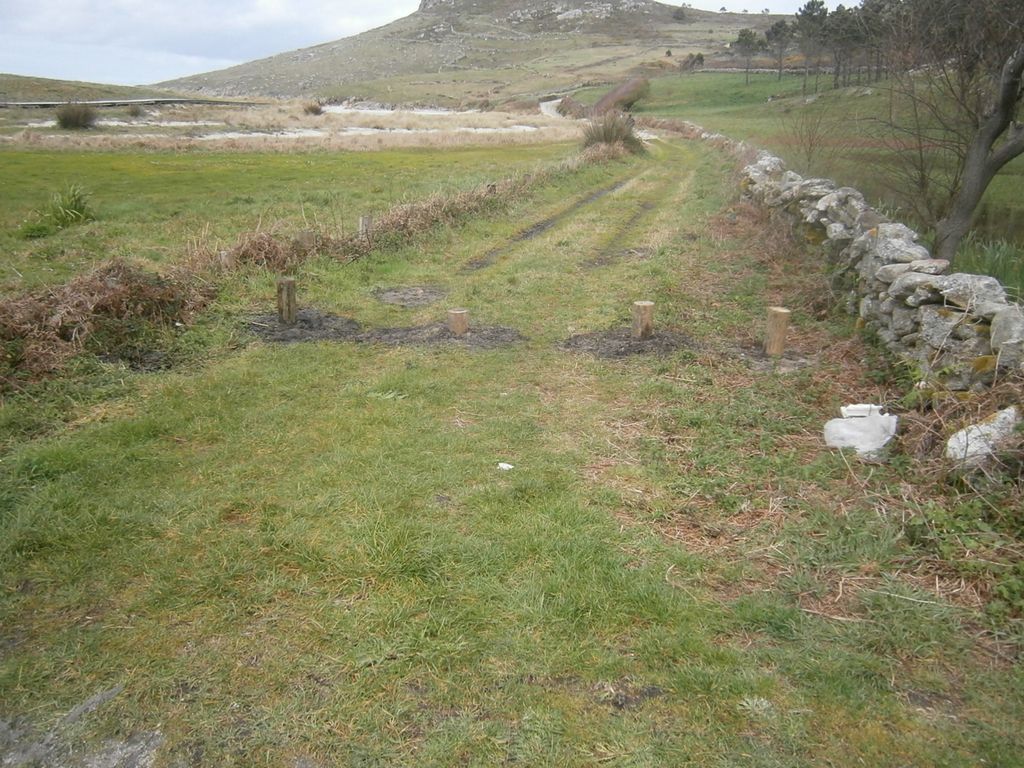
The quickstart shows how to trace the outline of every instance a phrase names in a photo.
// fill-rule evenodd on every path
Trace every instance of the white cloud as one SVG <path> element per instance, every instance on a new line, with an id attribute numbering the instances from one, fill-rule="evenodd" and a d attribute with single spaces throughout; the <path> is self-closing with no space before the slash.
<path id="1" fill-rule="evenodd" d="M 387 0 L 370 4 L 359 0 L 225 0 L 214 5 L 203 0 L 134 0 L 31 2 L 27 0 L 0 0 L 0 18 L 4 21 L 0 37 L 0 71 L 56 78 L 130 84 L 150 83 L 219 68 L 349 36 L 408 15 L 419 6 L 418 0 Z"/>

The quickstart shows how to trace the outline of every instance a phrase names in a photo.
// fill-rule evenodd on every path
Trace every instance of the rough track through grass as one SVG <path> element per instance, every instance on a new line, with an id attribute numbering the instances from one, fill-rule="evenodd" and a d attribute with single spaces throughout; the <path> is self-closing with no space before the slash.
<path id="1" fill-rule="evenodd" d="M 75 767 L 128 750 L 157 766 L 518 765 L 595 766 L 943 766 L 1020 764 L 1024 682 L 1008 651 L 978 631 L 985 618 L 908 545 L 901 520 L 940 500 L 913 494 L 899 466 L 863 468 L 822 447 L 818 429 L 840 404 L 887 398 L 863 369 L 864 347 L 814 305 L 823 275 L 751 208 L 734 201 L 727 161 L 702 146 L 654 148 L 652 160 L 590 171 L 584 186 L 597 191 L 627 175 L 634 178 L 483 269 L 463 273 L 461 267 L 582 193 L 575 179 L 519 202 L 510 220 L 480 219 L 431 231 L 416 242 L 345 265 L 323 257 L 299 272 L 303 304 L 349 317 L 365 328 L 427 326 L 440 320 L 441 305 L 404 306 L 379 302 L 382 288 L 430 285 L 471 312 L 471 324 L 515 328 L 527 341 L 496 349 L 370 345 L 347 342 L 278 345 L 234 337 L 237 348 L 200 370 L 140 378 L 138 396 L 84 413 L 73 430 L 13 448 L 0 467 L 0 745 L 19 767 L 45 747 Z M 562 349 L 572 334 L 627 328 L 632 300 L 655 300 L 657 331 L 686 333 L 700 343 L 668 355 L 607 360 Z M 809 362 L 785 374 L 734 353 L 757 342 L 768 303 L 793 308 L 792 347 Z M 225 292 L 251 312 L 272 298 L 273 276 L 253 273 Z M 646 255 L 588 267 L 610 244 Z"/>

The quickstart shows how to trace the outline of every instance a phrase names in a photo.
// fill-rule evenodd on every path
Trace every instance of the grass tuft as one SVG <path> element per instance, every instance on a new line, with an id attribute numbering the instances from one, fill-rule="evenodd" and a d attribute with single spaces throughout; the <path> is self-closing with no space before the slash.
<path id="1" fill-rule="evenodd" d="M 84 188 L 76 184 L 70 184 L 61 191 L 54 194 L 46 208 L 36 211 L 19 227 L 18 233 L 22 238 L 30 239 L 48 236 L 59 230 L 95 219 L 89 203 L 89 196 Z"/>
<path id="2" fill-rule="evenodd" d="M 627 114 L 616 111 L 605 112 L 601 117 L 592 119 L 584 130 L 583 147 L 591 147 L 597 145 L 620 145 L 633 154 L 643 154 L 645 150 L 642 140 L 635 133 L 633 119 Z"/>

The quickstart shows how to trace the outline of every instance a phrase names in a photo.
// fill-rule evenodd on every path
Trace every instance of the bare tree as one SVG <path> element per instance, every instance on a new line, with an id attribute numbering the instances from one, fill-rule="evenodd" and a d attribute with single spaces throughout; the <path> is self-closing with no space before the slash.
<path id="1" fill-rule="evenodd" d="M 900 145 L 905 177 L 915 184 L 914 192 L 925 206 L 936 233 L 933 251 L 937 258 L 953 259 L 989 183 L 1006 164 L 1024 152 L 1024 127 L 1019 120 L 1024 91 L 1024 21 L 1020 0 L 905 0 L 897 4 L 890 35 L 895 66 L 892 81 L 895 106 L 889 124 Z"/>

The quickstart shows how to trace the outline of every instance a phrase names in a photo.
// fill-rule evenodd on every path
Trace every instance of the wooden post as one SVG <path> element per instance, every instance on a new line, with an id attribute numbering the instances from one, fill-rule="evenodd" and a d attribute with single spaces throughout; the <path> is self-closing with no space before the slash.
<path id="1" fill-rule="evenodd" d="M 650 339 L 653 334 L 654 320 L 654 302 L 650 301 L 635 301 L 633 304 L 633 319 L 632 338 L 640 340 Z"/>
<path id="2" fill-rule="evenodd" d="M 294 325 L 297 319 L 296 282 L 294 278 L 280 278 L 277 283 L 277 294 L 278 316 L 280 323 L 286 325 Z"/>
<path id="3" fill-rule="evenodd" d="M 791 311 L 782 307 L 768 307 L 767 331 L 764 348 L 766 354 L 773 357 L 779 357 L 783 355 L 785 348 L 785 339 L 790 320 Z"/>
<path id="4" fill-rule="evenodd" d="M 464 336 L 469 330 L 468 309 L 449 309 L 447 313 L 447 324 L 450 331 L 457 336 Z"/>
<path id="5" fill-rule="evenodd" d="M 372 235 L 373 221 L 373 217 L 368 215 L 359 217 L 359 228 L 358 232 L 360 237 L 370 239 Z"/>

